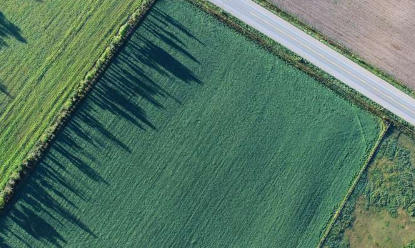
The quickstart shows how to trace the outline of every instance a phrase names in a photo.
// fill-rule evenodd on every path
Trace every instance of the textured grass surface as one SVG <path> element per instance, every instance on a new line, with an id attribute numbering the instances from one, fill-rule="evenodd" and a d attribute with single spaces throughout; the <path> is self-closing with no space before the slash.
<path id="1" fill-rule="evenodd" d="M 23 247 L 31 245 L 37 247 L 254 247 L 316 247 L 319 237 L 335 207 L 341 200 L 379 135 L 380 123 L 377 118 L 357 108 L 334 94 L 306 75 L 273 56 L 183 0 L 176 1 L 162 0 L 154 8 L 59 137 L 41 164 L 17 194 L 14 201 L 7 207 L 0 221 L 0 239 L 4 247 Z"/>
<path id="2" fill-rule="evenodd" d="M 20 165 L 25 157 L 43 132 L 50 124 L 70 94 L 78 85 L 85 74 L 92 66 L 119 28 L 141 1 L 131 0 L 122 1 L 112 0 L 84 1 L 45 0 L 41 1 L 33 0 L 22 1 L 12 0 L 2 0 L 0 12 L 0 189 L 2 189 L 15 168 Z"/>

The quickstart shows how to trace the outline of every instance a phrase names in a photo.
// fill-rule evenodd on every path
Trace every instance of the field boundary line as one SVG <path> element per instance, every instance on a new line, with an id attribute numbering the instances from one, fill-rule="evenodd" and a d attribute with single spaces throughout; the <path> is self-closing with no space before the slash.
<path id="1" fill-rule="evenodd" d="M 316 248 L 322 248 L 325 242 L 333 227 L 343 210 L 350 197 L 354 191 L 362 176 L 367 170 L 380 146 L 385 136 L 391 125 L 389 122 L 382 121 L 382 130 L 377 141 L 376 142 L 369 155 L 365 161 L 357 176 L 356 176 L 351 185 L 340 205 L 328 223 L 323 235 L 320 239 L 319 243 Z"/>
<path id="2" fill-rule="evenodd" d="M 111 40 L 110 44 L 105 48 L 99 58 L 85 75 L 78 87 L 64 103 L 62 108 L 57 115 L 50 126 L 44 132 L 32 150 L 23 161 L 21 165 L 12 172 L 6 185 L 0 192 L 0 213 L 11 199 L 21 183 L 27 179 L 29 175 L 35 168 L 47 152 L 60 132 L 66 125 L 86 97 L 90 92 L 111 63 L 113 58 L 117 55 L 147 14 L 158 0 L 142 0 L 140 4 L 127 19 L 127 21 L 120 26 L 117 33 Z"/>

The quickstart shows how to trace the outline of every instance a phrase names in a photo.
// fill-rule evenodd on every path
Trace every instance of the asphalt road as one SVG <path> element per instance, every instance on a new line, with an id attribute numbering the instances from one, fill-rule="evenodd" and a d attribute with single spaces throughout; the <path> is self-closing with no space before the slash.
<path id="1" fill-rule="evenodd" d="M 354 89 L 393 113 L 415 126 L 415 99 L 409 96 L 342 55 L 269 11 L 250 0 L 208 0 L 221 8 L 289 49 Z"/>

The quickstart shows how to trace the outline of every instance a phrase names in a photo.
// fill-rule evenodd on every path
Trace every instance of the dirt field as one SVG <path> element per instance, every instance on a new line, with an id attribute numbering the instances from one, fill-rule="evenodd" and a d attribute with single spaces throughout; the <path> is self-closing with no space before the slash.
<path id="1" fill-rule="evenodd" d="M 387 72 L 414 90 L 415 88 L 415 1 L 411 0 L 315 0 L 311 1 L 297 0 L 268 0 L 275 3 L 279 7 L 296 16 L 301 20 L 317 29 L 334 41 L 338 42 L 360 56 L 373 65 Z"/>

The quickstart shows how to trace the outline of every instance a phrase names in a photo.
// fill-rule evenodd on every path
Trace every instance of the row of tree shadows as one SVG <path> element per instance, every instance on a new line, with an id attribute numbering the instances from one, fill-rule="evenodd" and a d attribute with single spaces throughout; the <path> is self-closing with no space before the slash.
<path id="1" fill-rule="evenodd" d="M 189 32 L 186 27 L 159 8 L 155 6 L 145 20 L 105 73 L 70 122 L 59 135 L 53 146 L 29 179 L 20 188 L 10 204 L 8 204 L 0 219 L 0 247 L 13 247 L 9 239 L 16 240 L 31 248 L 33 239 L 41 241 L 48 247 L 52 246 L 59 247 L 68 242 L 55 226 L 70 223 L 92 237 L 96 237 L 86 224 L 79 220 L 66 206 L 77 209 L 77 205 L 73 202 L 63 193 L 64 189 L 83 201 L 90 201 L 86 195 L 87 186 L 74 185 L 68 178 L 67 166 L 62 160 L 70 161 L 84 176 L 96 183 L 110 184 L 99 172 L 88 166 L 88 161 L 95 161 L 95 156 L 86 152 L 79 144 L 79 139 L 93 146 L 103 145 L 86 131 L 87 127 L 98 131 L 105 140 L 105 144 L 109 143 L 131 153 L 130 148 L 119 139 L 98 120 L 89 113 L 94 105 L 103 112 L 108 111 L 119 118 L 123 118 L 144 130 L 150 129 L 157 130 L 156 126 L 150 120 L 143 106 L 137 105 L 137 99 L 142 99 L 161 110 L 165 108 L 161 102 L 163 98 L 174 98 L 169 92 L 147 75 L 143 68 L 150 68 L 158 73 L 168 75 L 186 84 L 203 84 L 186 66 L 172 56 L 160 46 L 151 41 L 157 39 L 162 41 L 164 47 L 169 47 L 182 54 L 194 62 L 199 63 L 197 59 L 188 52 L 186 45 L 179 36 L 185 36 L 198 43 L 204 44 Z M 9 26 L 9 35 L 15 35 L 17 39 L 25 40 L 18 33 L 18 29 Z M 64 219 L 65 223 L 58 220 Z"/>

